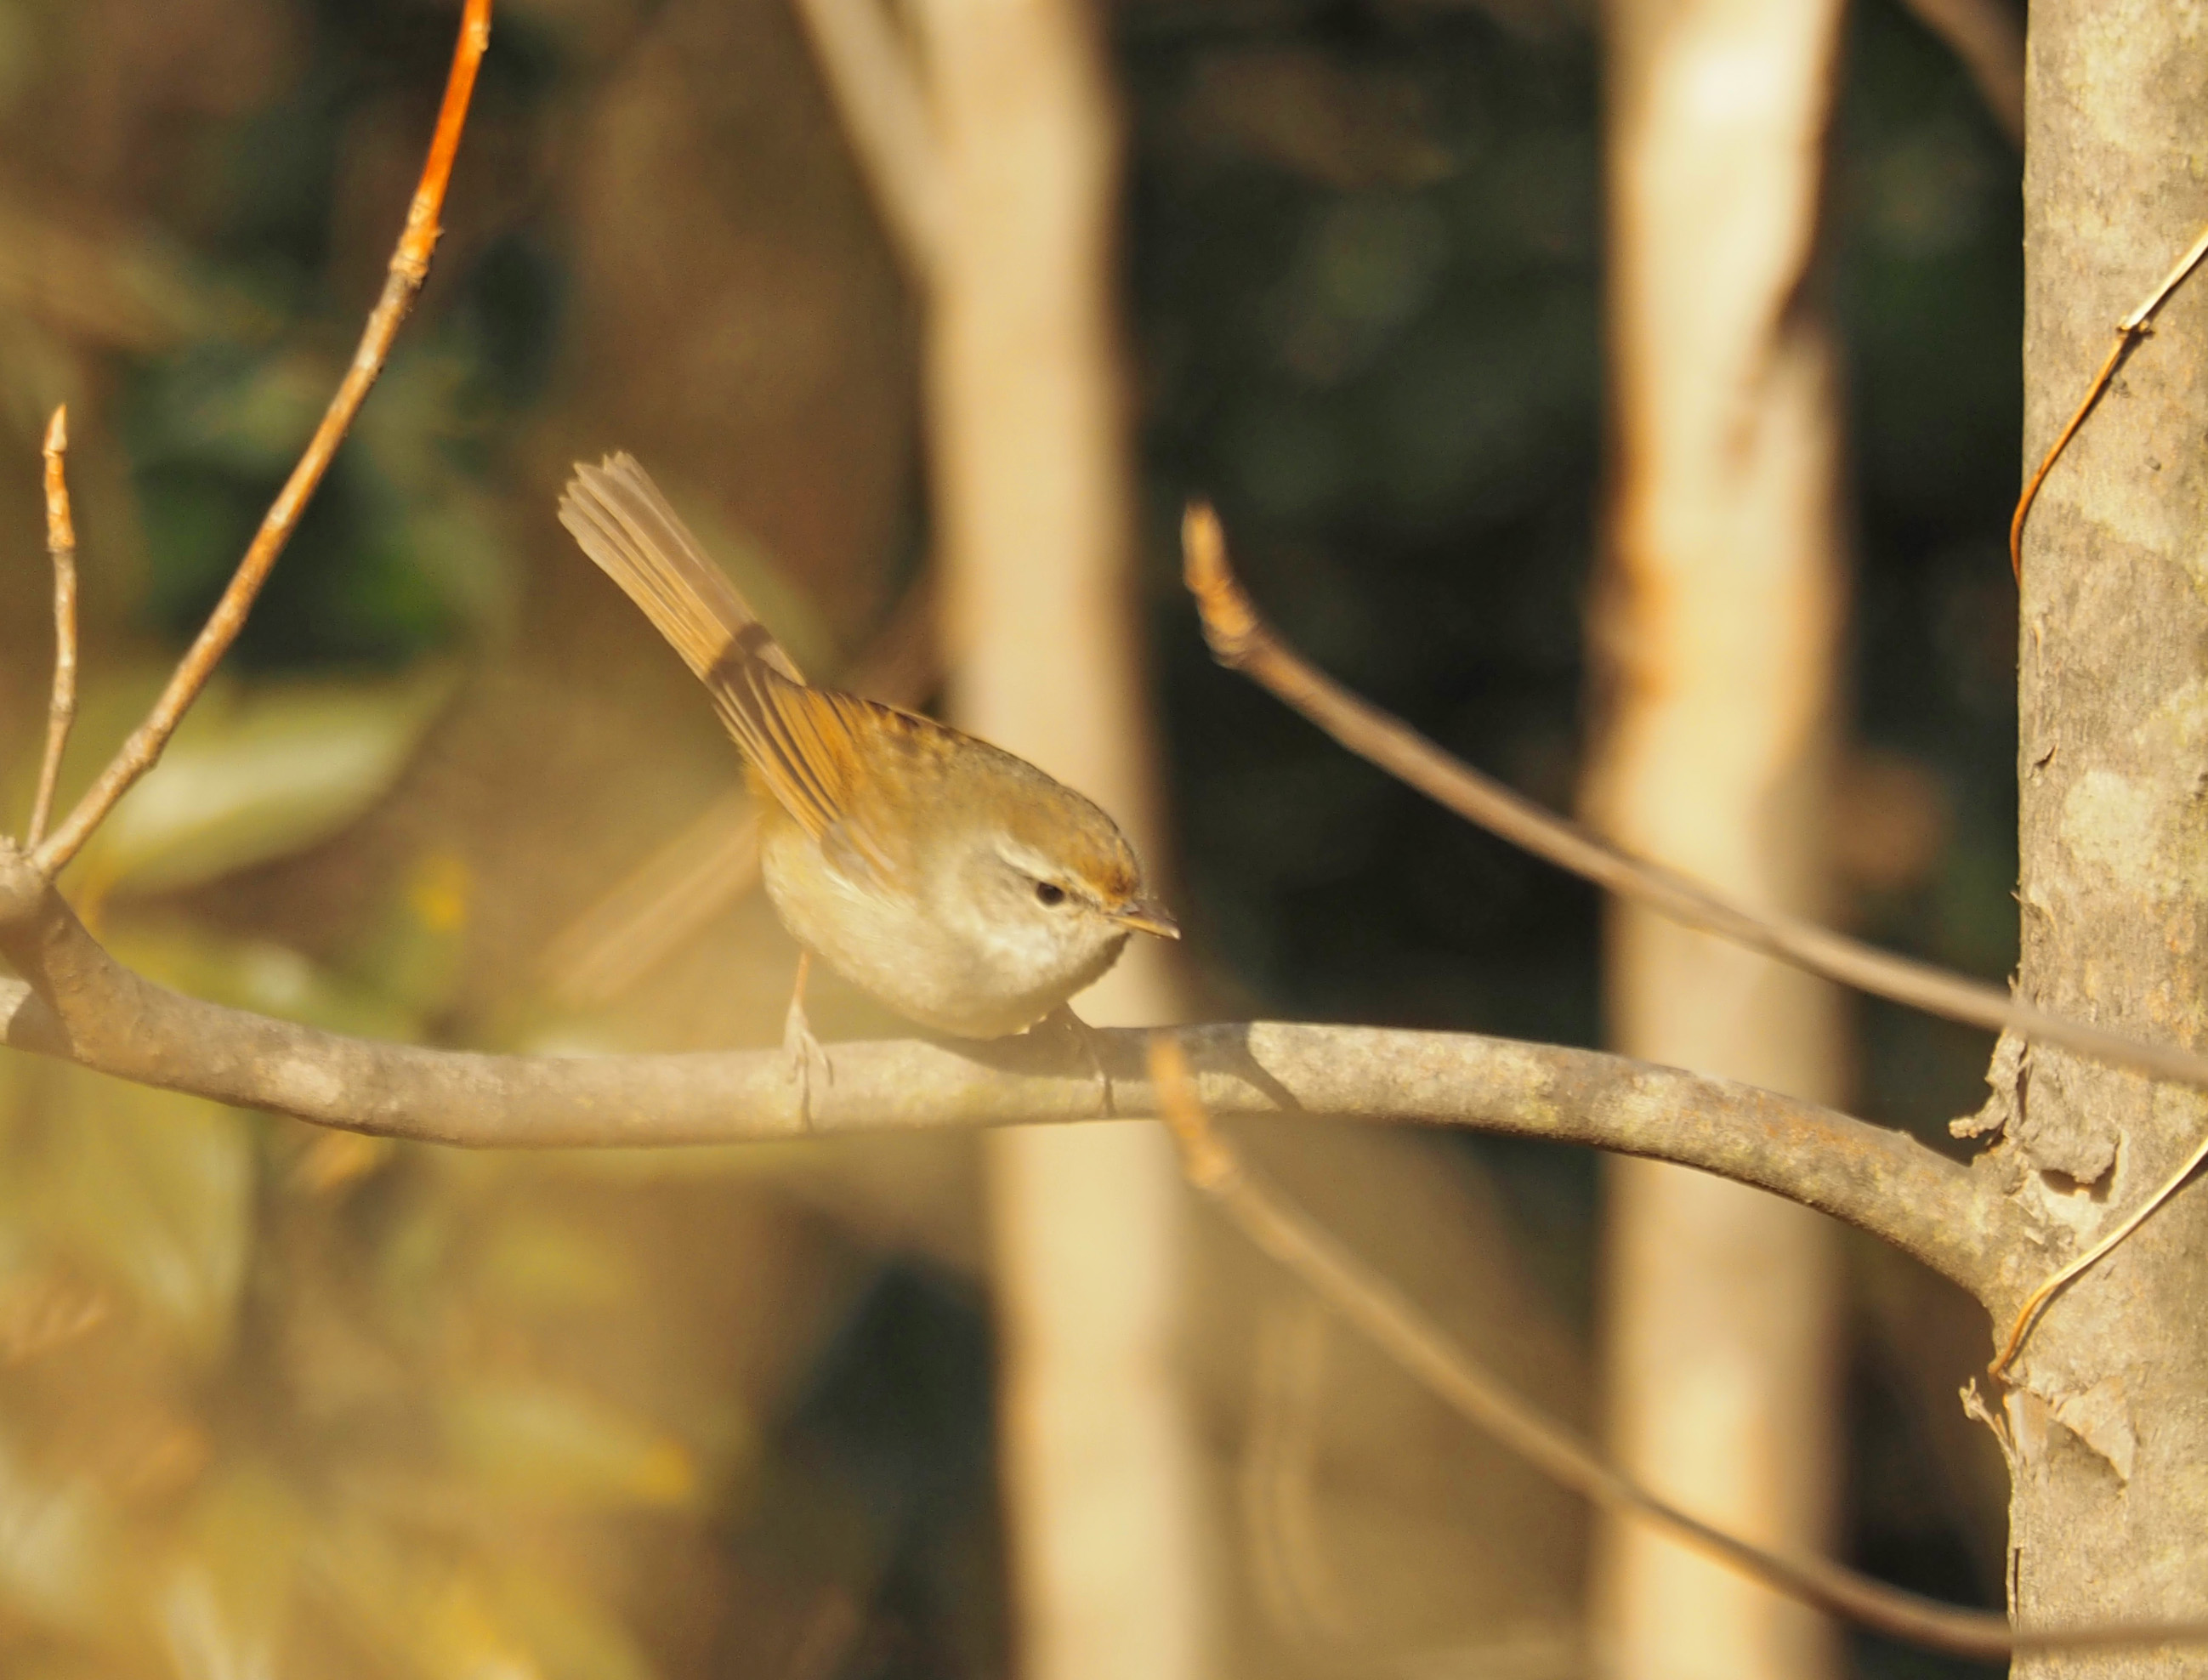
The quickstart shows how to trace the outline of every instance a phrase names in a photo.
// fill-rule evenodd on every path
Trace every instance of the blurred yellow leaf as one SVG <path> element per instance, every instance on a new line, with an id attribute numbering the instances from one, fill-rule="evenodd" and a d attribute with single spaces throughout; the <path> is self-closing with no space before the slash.
<path id="1" fill-rule="evenodd" d="M 85 1478 L 55 1482 L 40 1477 L 10 1442 L 0 1437 L 0 1599 L 28 1618 L 52 1626 L 88 1631 L 99 1628 L 112 1604 L 120 1563 L 120 1548 L 111 1514 L 96 1485 Z"/>
<path id="2" fill-rule="evenodd" d="M 70 1068 L 60 1074 L 58 1099 L 51 1110 L 36 1191 L 26 1209 L 57 1245 L 111 1278 L 174 1334 L 188 1355 L 210 1358 L 227 1344 L 250 1243 L 255 1160 L 245 1116 L 235 1110 L 182 1094 L 153 1090 Z"/>
<path id="3" fill-rule="evenodd" d="M 347 964 L 381 994 L 421 1015 L 433 1014 L 449 1003 L 461 975 L 477 885 L 469 862 L 455 850 L 438 847 L 412 859 L 393 893 L 373 910 Z"/>
<path id="4" fill-rule="evenodd" d="M 504 1311 L 555 1313 L 609 1309 L 633 1298 L 639 1285 L 636 1264 L 629 1248 L 596 1230 L 521 1207 L 507 1213 L 486 1234 L 474 1267 L 476 1287 L 485 1304 Z"/>
<path id="5" fill-rule="evenodd" d="M 78 866 L 86 889 L 98 897 L 117 889 L 149 893 L 190 886 L 303 849 L 333 835 L 358 818 L 390 789 L 453 686 L 451 673 L 442 669 L 378 682 L 300 681 L 261 685 L 227 705 L 213 693 L 186 717 L 159 766 L 126 795 L 87 848 Z"/>
<path id="6" fill-rule="evenodd" d="M 106 944 L 118 958 L 146 977 L 205 999 L 333 1030 L 378 1038 L 405 1040 L 418 1036 L 418 1017 L 382 993 L 333 973 L 298 951 L 270 939 L 232 937 L 180 921 L 131 917 L 117 919 L 101 930 Z"/>
<path id="7" fill-rule="evenodd" d="M 201 1495 L 185 1525 L 178 1558 L 155 1597 L 154 1617 L 179 1680 L 272 1680 L 281 1672 L 284 1639 L 291 1611 L 304 1515 L 277 1475 L 260 1466 L 246 1464 L 230 1471 Z"/>
<path id="8" fill-rule="evenodd" d="M 545 1680 L 545 1671 L 518 1635 L 506 1626 L 479 1582 L 468 1575 L 455 1575 L 435 1600 L 423 1629 L 419 1647 L 421 1671 L 435 1680 Z"/>
<path id="9" fill-rule="evenodd" d="M 497 1604 L 507 1624 L 526 1642 L 550 1680 L 651 1680 L 652 1670 L 628 1631 L 609 1611 L 573 1586 L 529 1570 L 513 1569 L 501 1571 L 495 1583 Z"/>
<path id="10" fill-rule="evenodd" d="M 536 1649 L 526 1602 L 520 1617 L 506 1600 L 511 1595 L 473 1563 L 437 1549 L 401 1543 L 398 1536 L 351 1512 L 318 1526 L 308 1545 L 316 1576 L 353 1637 L 380 1659 L 379 1671 L 420 1677 L 420 1680 L 564 1680 L 568 1675 L 590 1672 L 561 1665 L 561 1655 Z"/>
<path id="11" fill-rule="evenodd" d="M 687 1502 L 696 1494 L 699 1479 L 692 1455 L 675 1439 L 589 1395 L 543 1383 L 509 1380 L 471 1382 L 444 1398 L 442 1408 L 446 1443 L 459 1472 L 491 1489 L 547 1503 L 602 1505 L 675 1506 Z"/>
<path id="12" fill-rule="evenodd" d="M 387 1161 L 396 1151 L 393 1140 L 342 1131 L 321 1130 L 308 1140 L 294 1159 L 290 1179 L 296 1187 L 311 1194 L 327 1195 L 367 1176 Z"/>

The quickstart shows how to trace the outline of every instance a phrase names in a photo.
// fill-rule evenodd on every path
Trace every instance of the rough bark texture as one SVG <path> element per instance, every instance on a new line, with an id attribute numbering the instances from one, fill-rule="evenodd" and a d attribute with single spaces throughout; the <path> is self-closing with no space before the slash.
<path id="1" fill-rule="evenodd" d="M 2208 955 L 2208 826 L 2201 801 L 2208 751 L 2208 466 L 2201 446 L 2208 424 L 2208 298 L 2197 280 L 2172 302 L 2045 484 L 2025 535 L 2020 645 L 2022 985 L 2037 1002 L 2143 1035 L 2202 1046 Z M 2197 1183 L 2054 1303 L 2014 1368 L 2004 1411 L 2013 1475 L 2010 1576 L 2013 1607 L 2026 1627 L 2115 1617 L 2198 1616 L 2208 1611 L 2208 1323 L 2201 1311 L 2208 1193 Z M 2026 198 L 2026 466 L 2055 436 L 2111 343 L 2115 321 L 2143 299 L 2208 218 L 2208 15 L 2199 7 L 2121 0 L 2040 0 L 2031 9 Z M 2025 1063 L 2007 1133 L 1989 1167 L 2017 1173 L 2016 1199 L 2068 1250 L 2146 1195 L 2208 1126 L 2208 1095 L 2040 1049 Z M 2197 1672 L 2208 1658 L 2142 1653 L 2021 1662 L 2022 1671 L 2115 1675 Z"/>
<path id="2" fill-rule="evenodd" d="M 1608 706 L 1590 789 L 1591 813 L 1628 849 L 1699 878 L 1756 907 L 1828 916 L 1827 801 L 1844 588 L 1838 500 L 1839 434 L 1834 358 L 1813 279 L 1840 6 L 1830 0 L 1611 0 L 1605 8 L 1611 249 L 1608 287 L 1616 480 L 1603 598 L 1593 625 Z M 1764 1544 L 1804 1552 L 1827 1548 L 1836 1478 L 1838 1249 L 1830 1226 L 1777 1200 L 1657 1162 L 1608 1162 L 1604 1287 L 1607 1433 L 1622 1467 L 1707 1518 Z M 1627 1053 L 1723 1073 L 1820 1101 L 1842 1095 L 1847 1062 L 1842 1002 L 1831 986 L 1622 901 L 1611 910 L 1605 984 L 1612 1043 Z M 1605 1522 L 1598 1562 L 1598 1626 L 1618 1668 L 1641 1676 L 1725 1674 L 1800 1680 L 1833 1670 L 1831 1630 L 1821 1620 L 1622 1514 Z"/>

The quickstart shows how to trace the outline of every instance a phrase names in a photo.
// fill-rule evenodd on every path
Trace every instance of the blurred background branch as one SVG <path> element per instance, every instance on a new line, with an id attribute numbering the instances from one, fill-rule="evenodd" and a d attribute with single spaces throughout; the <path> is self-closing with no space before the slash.
<path id="1" fill-rule="evenodd" d="M 893 243 L 914 284 L 924 287 L 946 269 L 951 237 L 950 181 L 915 53 L 885 0 L 797 0 L 797 6 L 837 103 L 837 111 Z"/>
<path id="2" fill-rule="evenodd" d="M 1844 410 L 1825 278 L 1827 160 L 1842 70 L 1843 7 L 1707 0 L 1612 0 L 1601 12 L 1610 81 L 1606 117 L 1610 485 L 1588 627 L 1595 711 L 1582 799 L 1593 825 L 1627 850 L 1703 880 L 1719 880 L 1755 909 L 1827 923 L 1845 911 L 1833 849 L 1849 566 L 1843 511 Z M 1843 1252 L 1829 1224 L 1706 1178 L 1640 1161 L 1604 1164 L 1605 1445 L 1620 1471 L 1755 1544 L 1799 1555 L 1829 1550 L 1844 1496 L 1839 1389 Z M 1606 907 L 1604 992 L 1606 1041 L 1628 1055 L 1713 1070 L 1813 1101 L 1847 1102 L 1854 1056 L 1845 1000 L 1833 987 L 1620 899 Z M 1641 1524 L 1611 1515 L 1599 1538 L 1597 1631 L 1620 1666 L 1647 1676 L 1694 1676 L 1712 1664 L 1749 1680 L 1835 1676 L 1843 1656 L 1830 1628 Z"/>

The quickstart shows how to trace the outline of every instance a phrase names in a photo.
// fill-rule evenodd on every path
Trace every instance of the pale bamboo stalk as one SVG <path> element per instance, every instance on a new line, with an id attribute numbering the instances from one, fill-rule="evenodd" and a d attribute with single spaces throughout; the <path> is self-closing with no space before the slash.
<path id="1" fill-rule="evenodd" d="M 930 421 L 946 598 L 946 666 L 957 720 L 1098 799 L 1155 863 L 1163 842 L 1133 582 L 1133 476 L 1114 287 L 1119 127 L 1095 19 L 1081 0 L 923 0 L 916 9 L 947 186 L 949 235 L 934 272 L 928 334 Z M 1002 1352 L 1003 1455 L 1020 1671 L 1029 1680 L 1188 1680 L 1205 1665 L 1206 1547 L 1198 1449 L 1176 1351 L 1184 1195 L 1163 1135 L 1144 1126 L 1006 1132 L 989 1139 L 993 1231 Z M 1100 1023 L 1175 1019 L 1173 989 L 1158 952 L 1137 950 L 1077 1008 Z"/>
<path id="2" fill-rule="evenodd" d="M 1831 906 L 1824 851 L 1842 599 L 1834 363 L 1812 282 L 1839 15 L 1838 0 L 1611 0 L 1605 15 L 1609 55 L 1610 314 L 1616 468 L 1607 562 L 1593 626 L 1600 690 L 1609 703 L 1589 783 L 1591 814 L 1628 849 L 1715 884 L 1755 909 L 1818 915 Z M 1756 1544 L 1802 1552 L 1829 1545 L 1835 1478 L 1838 1252 L 1831 1229 L 1772 1198 L 1659 1164 L 1608 1162 L 1605 1340 L 1610 1445 L 1621 1470 Z M 1827 985 L 1622 903 L 1609 913 L 1605 986 L 1612 1042 L 1635 1055 L 1716 1071 L 1822 1101 L 1841 1094 L 1846 1039 L 1838 995 Z M 1596 1636 L 1608 1664 L 1638 1677 L 1802 1680 L 1835 1671 L 1830 1633 L 1797 1607 L 1725 1574 L 1670 1539 L 1611 1515 L 1599 1533 Z"/>

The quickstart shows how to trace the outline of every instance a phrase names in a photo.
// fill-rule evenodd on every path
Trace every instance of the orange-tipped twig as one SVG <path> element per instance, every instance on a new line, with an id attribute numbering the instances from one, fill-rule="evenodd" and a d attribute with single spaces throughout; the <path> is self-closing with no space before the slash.
<path id="1" fill-rule="evenodd" d="M 489 43 L 492 0 L 468 0 L 432 142 L 380 297 L 369 315 L 349 368 L 295 468 L 267 513 L 225 591 L 153 708 L 56 832 L 34 849 L 36 866 L 49 879 L 72 859 L 125 792 L 158 761 L 173 732 L 244 625 L 250 609 L 385 363 L 393 340 L 422 286 L 441 231 L 441 211 L 481 60 Z"/>
<path id="2" fill-rule="evenodd" d="M 2008 545 L 2013 578 L 2021 584 L 2021 534 L 2031 507 L 2056 461 L 2079 429 L 2109 387 L 2119 368 L 2145 334 L 2152 319 L 2177 288 L 2208 255 L 2208 231 L 2204 231 L 2187 253 L 2178 260 L 2149 297 L 2116 325 L 2115 342 L 2082 399 L 2028 481 L 2013 513 Z"/>
<path id="3" fill-rule="evenodd" d="M 1214 1129 L 1200 1100 L 1179 1036 L 1167 1029 L 1149 1036 L 1149 1069 L 1160 1116 L 1173 1135 L 1191 1183 L 1215 1202 L 1254 1244 L 1467 1419 L 1563 1485 L 1605 1509 L 1647 1521 L 1736 1571 L 1827 1614 L 1921 1647 L 1988 1660 L 2024 1652 L 2208 1643 L 2208 1623 L 2134 1623 L 2053 1630 L 2014 1631 L 2001 1615 L 1960 1609 L 1911 1593 L 1823 1559 L 1783 1557 L 1703 1522 L 1634 1482 L 1569 1430 L 1471 1357 L 1400 1291 L 1249 1169 Z"/>
<path id="4" fill-rule="evenodd" d="M 46 742 L 25 843 L 34 850 L 42 841 L 51 813 L 61 764 L 75 717 L 76 705 L 77 651 L 75 537 L 63 465 L 67 446 L 67 410 L 64 405 L 53 411 L 42 445 L 47 543 L 54 573 L 53 602 L 56 640 Z"/>

